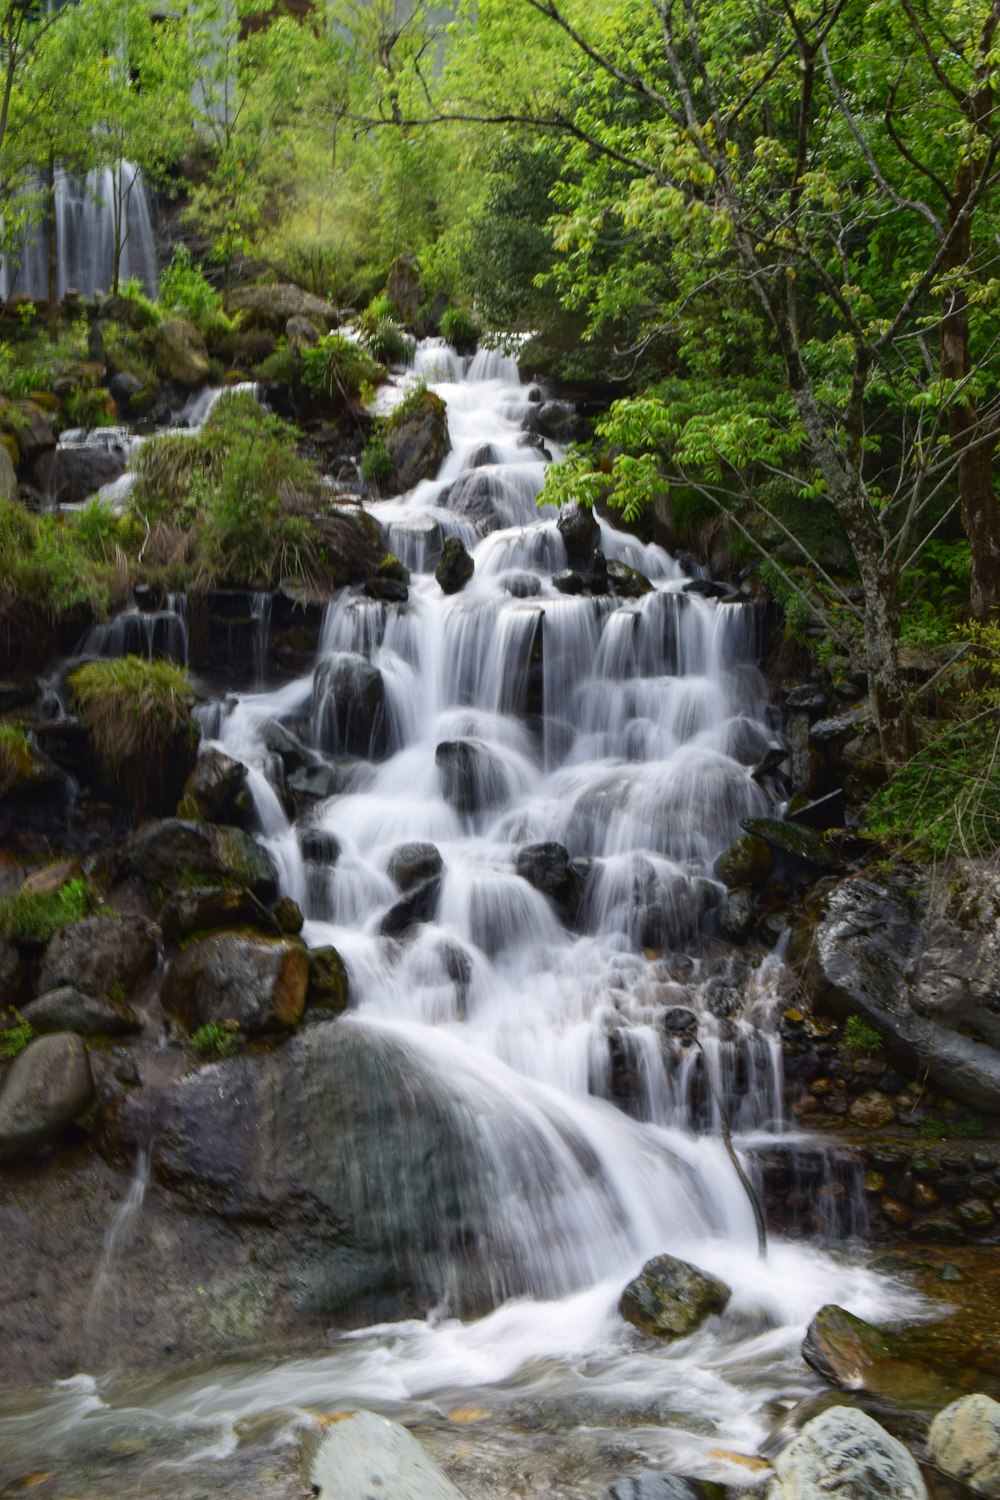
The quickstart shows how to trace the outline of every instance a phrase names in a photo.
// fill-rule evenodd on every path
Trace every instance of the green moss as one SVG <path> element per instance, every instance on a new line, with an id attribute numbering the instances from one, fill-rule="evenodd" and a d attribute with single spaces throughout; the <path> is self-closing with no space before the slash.
<path id="1" fill-rule="evenodd" d="M 213 1020 L 198 1028 L 191 1036 L 190 1041 L 192 1046 L 205 1057 L 225 1057 L 237 1051 L 243 1039 L 236 1020 L 229 1020 L 222 1022 Z"/>
<path id="2" fill-rule="evenodd" d="M 21 1016 L 12 1006 L 9 1012 L 11 1019 L 0 1032 L 0 1058 L 13 1059 L 26 1049 L 35 1036 L 34 1030 L 30 1022 Z"/>
<path id="3" fill-rule="evenodd" d="M 190 711 L 195 698 L 186 671 L 170 662 L 128 656 L 90 662 L 74 671 L 68 679 L 82 719 L 90 731 L 99 763 L 104 774 L 116 777 L 126 766 L 163 768 L 171 752 L 177 730 L 191 725 Z"/>
<path id="4" fill-rule="evenodd" d="M 858 1015 L 852 1014 L 845 1020 L 842 1039 L 845 1047 L 850 1051 L 857 1054 L 867 1054 L 878 1050 L 881 1045 L 881 1036 Z"/>
<path id="5" fill-rule="evenodd" d="M 31 747 L 24 732 L 20 727 L 11 725 L 0 725 L 0 797 L 31 773 L 32 766 L 32 756 Z"/>
<path id="6" fill-rule="evenodd" d="M 18 892 L 0 899 L 0 930 L 7 938 L 45 942 L 60 927 L 82 919 L 87 913 L 90 899 L 86 881 L 75 879 L 64 884 L 58 891 L 45 893 L 37 892 Z"/>

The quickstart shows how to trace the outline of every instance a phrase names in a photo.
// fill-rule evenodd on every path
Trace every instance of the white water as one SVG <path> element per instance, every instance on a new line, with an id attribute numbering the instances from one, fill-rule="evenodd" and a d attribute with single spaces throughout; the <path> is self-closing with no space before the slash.
<path id="1" fill-rule="evenodd" d="M 374 507 L 397 552 L 430 567 L 443 535 L 460 534 L 474 550 L 476 573 L 463 593 L 445 598 L 430 571 L 416 573 L 404 608 L 345 593 L 328 608 L 315 672 L 286 686 L 217 704 L 203 718 L 209 741 L 247 763 L 261 830 L 287 892 L 304 906 L 308 942 L 338 946 L 350 971 L 356 1025 L 392 1035 L 462 1123 L 472 1158 L 455 1171 L 486 1218 L 485 1241 L 504 1263 L 490 1268 L 500 1305 L 484 1319 L 461 1323 L 446 1302 L 432 1318 L 347 1334 L 317 1357 L 227 1367 L 121 1396 L 82 1377 L 61 1386 L 43 1408 L 0 1423 L 26 1453 L 42 1428 L 55 1447 L 133 1419 L 169 1434 L 177 1460 L 232 1453 L 241 1421 L 276 1410 L 286 1431 L 317 1410 L 361 1404 L 418 1416 L 479 1400 L 496 1412 L 523 1395 L 553 1403 L 588 1395 L 606 1415 L 670 1395 L 671 1423 L 643 1431 L 653 1463 L 731 1480 L 737 1473 L 713 1449 L 755 1450 L 771 1424 L 764 1403 L 811 1388 L 797 1349 L 811 1315 L 828 1300 L 882 1321 L 914 1306 L 908 1293 L 825 1249 L 778 1241 L 758 1260 L 751 1212 L 716 1130 L 724 1104 L 742 1147 L 783 1131 L 781 1053 L 773 1025 L 785 972 L 777 954 L 749 973 L 690 957 L 722 896 L 711 865 L 747 817 L 768 807 L 749 771 L 771 739 L 763 684 L 753 664 L 753 618 L 745 607 L 687 596 L 672 558 L 602 526 L 603 551 L 645 571 L 656 588 L 638 602 L 563 597 L 550 583 L 565 554 L 553 515 L 535 508 L 543 463 L 517 440 L 527 396 L 501 356 L 478 356 L 466 381 L 439 347 L 416 357 L 447 402 L 453 447 L 438 479 Z M 332 867 L 307 862 L 275 788 L 282 768 L 264 740 L 275 721 L 310 739 L 315 756 L 338 757 L 350 730 L 327 699 L 332 681 L 361 681 L 370 664 L 385 687 L 374 760 L 353 770 L 350 789 L 318 806 L 307 823 L 334 834 L 342 852 Z M 615 1311 L 620 1290 L 647 1257 L 663 1250 L 692 1260 L 733 1286 L 731 1306 L 690 1338 L 664 1350 L 635 1337 Z M 410 840 L 434 841 L 445 864 L 436 916 L 400 940 L 379 934 L 400 894 L 387 870 L 393 849 Z M 515 869 L 519 848 L 545 839 L 565 844 L 586 887 L 576 932 Z M 447 489 L 486 446 L 492 526 L 485 534 L 445 502 Z M 472 749 L 474 806 L 448 793 L 437 746 L 461 740 Z M 663 1012 L 681 1006 L 696 1013 L 701 1052 L 663 1034 Z M 630 1115 L 612 1107 L 612 1036 L 627 1062 Z"/>

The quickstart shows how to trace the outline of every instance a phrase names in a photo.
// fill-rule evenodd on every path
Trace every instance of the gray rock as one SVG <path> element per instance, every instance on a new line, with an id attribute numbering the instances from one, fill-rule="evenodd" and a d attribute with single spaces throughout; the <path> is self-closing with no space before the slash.
<path id="1" fill-rule="evenodd" d="M 388 1500 L 463 1500 L 462 1494 L 449 1480 L 416 1439 L 402 1426 L 368 1411 L 357 1411 L 326 1428 L 309 1465 L 309 1479 L 319 1500 L 365 1500 L 370 1495 L 384 1496 Z"/>
<path id="2" fill-rule="evenodd" d="M 0 1010 L 17 1002 L 20 994 L 23 975 L 22 970 L 21 959 L 16 947 L 7 940 L 4 936 L 0 935 Z"/>
<path id="3" fill-rule="evenodd" d="M 927 1492 L 916 1462 L 906 1448 L 861 1410 L 835 1405 L 807 1423 L 775 1462 L 775 1476 L 768 1490 L 768 1500 L 927 1500 Z"/>
<path id="4" fill-rule="evenodd" d="M 50 940 L 42 959 L 38 979 L 38 988 L 42 994 L 68 986 L 96 996 L 118 987 L 128 995 L 152 972 L 156 962 L 156 947 L 143 920 L 133 917 L 108 917 L 96 916 L 69 924 L 57 930 Z"/>
<path id="5" fill-rule="evenodd" d="M 773 866 L 773 856 L 769 844 L 761 837 L 751 834 L 742 834 L 716 859 L 714 869 L 716 875 L 731 889 L 745 885 L 756 886 L 763 884 L 771 873 Z"/>
<path id="6" fill-rule="evenodd" d="M 395 487 L 398 492 L 409 490 L 421 480 L 434 478 L 451 447 L 448 431 L 446 405 L 440 397 L 428 390 L 417 400 L 408 402 L 388 418 L 383 433 L 384 445 L 395 466 Z"/>
<path id="7" fill-rule="evenodd" d="M 241 820 L 243 809 L 239 799 L 246 793 L 247 767 L 213 747 L 202 751 L 184 787 L 185 797 L 191 796 L 198 815 L 212 822 L 235 824 Z"/>
<path id="8" fill-rule="evenodd" d="M 410 842 L 399 846 L 391 853 L 386 871 L 404 893 L 414 886 L 441 874 L 443 867 L 442 856 L 435 845 L 425 842 Z"/>
<path id="9" fill-rule="evenodd" d="M 119 477 L 125 470 L 126 458 L 123 452 L 82 445 L 57 448 L 43 452 L 36 461 L 32 473 L 32 479 L 37 488 L 51 501 L 58 504 L 77 504 L 84 501 L 104 485 Z"/>
<path id="10" fill-rule="evenodd" d="M 309 955 L 303 944 L 290 940 L 273 940 L 234 933 L 218 933 L 191 944 L 171 960 L 162 987 L 161 1002 L 165 1010 L 179 1019 L 191 1033 L 209 1022 L 235 1021 L 250 1036 L 295 1026 L 305 1009 L 309 973 Z"/>
<path id="11" fill-rule="evenodd" d="M 268 934 L 277 934 L 276 920 L 263 904 L 245 888 L 205 886 L 182 889 L 170 897 L 161 909 L 158 920 L 164 937 L 173 941 L 181 941 L 197 933 L 221 929 L 250 927 Z"/>
<path id="12" fill-rule="evenodd" d="M 459 538 L 450 536 L 443 545 L 441 556 L 435 571 L 435 578 L 443 592 L 448 596 L 460 591 L 472 578 L 475 566 L 474 561 Z"/>
<path id="13" fill-rule="evenodd" d="M 653 1337 L 672 1340 L 684 1337 L 694 1331 L 709 1315 L 723 1312 L 731 1296 L 730 1288 L 720 1280 L 673 1256 L 661 1255 L 647 1262 L 640 1273 L 623 1291 L 619 1306 L 622 1316 L 641 1331 Z"/>
<path id="14" fill-rule="evenodd" d="M 744 886 L 730 891 L 719 912 L 718 919 L 719 931 L 730 941 L 738 944 L 745 942 L 754 926 L 755 914 L 753 892 L 750 887 Z"/>
<path id="15" fill-rule="evenodd" d="M 313 320 L 301 314 L 297 314 L 288 318 L 285 325 L 285 334 L 291 347 L 296 350 L 315 345 L 322 336 L 320 329 Z"/>
<path id="16" fill-rule="evenodd" d="M 309 969 L 307 995 L 307 1007 L 337 1015 L 346 1008 L 349 1000 L 349 978 L 343 961 L 338 951 L 331 945 L 309 950 Z"/>
<path id="17" fill-rule="evenodd" d="M 341 851 L 341 845 L 335 834 L 324 828 L 312 827 L 304 830 L 301 836 L 300 843 L 303 859 L 313 862 L 332 866 L 338 861 Z"/>
<path id="18" fill-rule="evenodd" d="M 203 338 L 193 326 L 183 318 L 172 316 L 162 321 L 156 331 L 154 343 L 154 360 L 157 371 L 161 376 L 189 389 L 204 385 L 210 379 L 211 367 L 208 352 Z"/>
<path id="19" fill-rule="evenodd" d="M 446 801 L 462 814 L 473 814 L 484 809 L 501 805 L 507 796 L 507 782 L 500 759 L 480 741 L 468 739 L 440 743 L 436 748 L 435 759 L 441 775 L 442 793 Z"/>
<path id="20" fill-rule="evenodd" d="M 605 1493 L 604 1500 L 698 1500 L 698 1491 L 684 1479 L 644 1470 L 635 1476 L 618 1480 Z"/>
<path id="21" fill-rule="evenodd" d="M 381 672 L 362 655 L 352 652 L 340 652 L 325 658 L 316 668 L 313 691 L 313 712 L 320 725 L 320 735 L 323 746 L 331 752 L 375 758 L 386 753 L 388 746 L 388 724 L 385 703 L 385 687 Z"/>
<path id="22" fill-rule="evenodd" d="M 551 582 L 558 591 L 571 596 L 582 595 L 586 590 L 586 581 L 583 575 L 575 570 L 566 568 L 559 570 L 552 575 Z"/>
<path id="23" fill-rule="evenodd" d="M 590 508 L 579 505 L 570 505 L 560 511 L 557 527 L 564 544 L 568 568 L 587 573 L 601 538 L 600 528 Z"/>
<path id="24" fill-rule="evenodd" d="M 585 891 L 589 871 L 579 860 L 571 859 L 565 847 L 553 840 L 520 847 L 515 855 L 515 868 L 518 874 L 553 903 L 565 921 L 571 924 L 577 919 Z"/>
<path id="25" fill-rule="evenodd" d="M 206 882 L 234 883 L 249 889 L 262 900 L 273 900 L 277 893 L 277 873 L 270 855 L 248 834 L 239 828 L 174 818 L 147 823 L 132 840 L 126 852 L 126 866 L 143 880 L 172 890 L 182 886 L 194 875 L 205 877 Z"/>
<path id="26" fill-rule="evenodd" d="M 81 992 L 70 986 L 64 986 L 43 995 L 23 1007 L 21 1014 L 32 1026 L 36 1034 L 59 1032 L 72 1032 L 82 1036 L 103 1035 L 124 1035 L 141 1029 L 141 1019 L 131 1007 Z"/>
<path id="27" fill-rule="evenodd" d="M 278 283 L 267 285 L 252 285 L 239 288 L 231 293 L 227 301 L 227 310 L 242 313 L 241 325 L 244 329 L 265 328 L 277 334 L 283 333 L 290 318 L 306 318 L 322 332 L 328 332 L 338 321 L 336 309 L 330 304 L 295 285 Z"/>
<path id="28" fill-rule="evenodd" d="M 653 586 L 649 579 L 639 571 L 619 561 L 613 559 L 607 561 L 607 586 L 616 597 L 637 598 L 652 592 Z"/>
<path id="29" fill-rule="evenodd" d="M 438 504 L 474 523 L 481 536 L 501 527 L 504 523 L 497 503 L 502 497 L 503 490 L 502 483 L 490 469 L 478 469 L 465 472 L 439 497 Z"/>
<path id="30" fill-rule="evenodd" d="M 987 866 L 964 862 L 929 876 L 911 876 L 906 885 L 855 877 L 837 884 L 827 897 L 824 917 L 816 929 L 811 976 L 812 987 L 825 1004 L 838 1015 L 858 1014 L 879 1032 L 887 1049 L 908 1071 L 926 1070 L 932 1082 L 951 1096 L 978 1109 L 1000 1112 L 1000 1055 L 990 1039 L 999 1035 L 989 992 L 989 966 L 997 949 L 994 911 L 997 888 Z M 984 895 L 977 895 L 980 877 Z"/>
<path id="31" fill-rule="evenodd" d="M 938 1413 L 931 1424 L 927 1439 L 928 1454 L 932 1461 L 947 1474 L 965 1484 L 974 1494 L 995 1498 L 1000 1492 L 1000 1403 L 983 1394 L 972 1394 L 957 1400 Z"/>
<path id="32" fill-rule="evenodd" d="M 86 1048 L 80 1037 L 69 1033 L 57 1033 L 36 1039 L 14 1060 L 0 1090 L 0 1162 L 9 1161 L 53 1140 L 71 1123 L 86 1111 L 94 1096 L 94 1085 Z"/>
<path id="33" fill-rule="evenodd" d="M 413 926 L 434 920 L 437 913 L 441 884 L 441 875 L 435 875 L 410 887 L 402 898 L 394 904 L 382 919 L 379 929 L 381 935 L 389 937 L 403 937 Z"/>

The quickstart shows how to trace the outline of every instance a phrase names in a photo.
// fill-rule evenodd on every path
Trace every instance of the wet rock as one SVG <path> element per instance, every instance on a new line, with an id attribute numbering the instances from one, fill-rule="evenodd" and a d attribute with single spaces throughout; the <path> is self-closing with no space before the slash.
<path id="1" fill-rule="evenodd" d="M 557 528 L 563 540 L 568 568 L 587 573 L 601 538 L 600 528 L 590 508 L 582 505 L 570 505 L 561 509 L 557 523 Z"/>
<path id="2" fill-rule="evenodd" d="M 268 909 L 248 889 L 207 885 L 182 889 L 168 898 L 159 913 L 159 923 L 165 939 L 178 942 L 199 933 L 213 930 L 251 927 L 269 934 L 276 934 L 276 923 Z"/>
<path id="3" fill-rule="evenodd" d="M 586 574 L 586 583 L 588 591 L 595 596 L 605 596 L 608 592 L 609 580 L 607 560 L 604 553 L 601 549 L 596 549 Z"/>
<path id="4" fill-rule="evenodd" d="M 309 969 L 306 1005 L 311 1009 L 338 1014 L 346 1008 L 349 1000 L 349 977 L 339 953 L 332 945 L 309 949 Z"/>
<path id="5" fill-rule="evenodd" d="M 788 760 L 790 752 L 787 748 L 779 745 L 770 747 L 752 769 L 751 776 L 753 780 L 760 781 L 771 776 Z"/>
<path id="6" fill-rule="evenodd" d="M 231 293 L 227 301 L 227 309 L 231 312 L 241 312 L 241 329 L 266 329 L 277 334 L 284 333 L 289 318 L 307 318 L 322 334 L 337 326 L 337 310 L 330 304 L 297 286 L 280 284 L 252 285 L 239 288 Z"/>
<path id="7" fill-rule="evenodd" d="M 327 865 L 335 865 L 340 856 L 341 846 L 336 836 L 328 830 L 314 826 L 303 831 L 300 840 L 301 853 L 305 860 Z"/>
<path id="8" fill-rule="evenodd" d="M 877 1090 L 873 1090 L 862 1094 L 851 1102 L 848 1112 L 848 1117 L 852 1123 L 867 1129 L 880 1129 L 891 1123 L 896 1118 L 896 1111 L 891 1100 Z"/>
<path id="9" fill-rule="evenodd" d="M 54 449 L 57 441 L 54 427 L 43 411 L 33 401 L 25 400 L 17 403 L 17 415 L 14 433 L 22 464 L 29 465 L 45 450 Z"/>
<path id="10" fill-rule="evenodd" d="M 660 1025 L 667 1034 L 673 1036 L 696 1036 L 700 1024 L 698 1016 L 694 1011 L 682 1006 L 672 1006 L 663 1011 L 660 1017 Z"/>
<path id="11" fill-rule="evenodd" d="M 388 748 L 388 724 L 385 703 L 385 685 L 380 671 L 361 654 L 343 651 L 320 661 L 316 670 L 313 692 L 313 706 L 320 719 L 322 744 L 332 751 L 374 758 L 385 754 Z"/>
<path id="12" fill-rule="evenodd" d="M 436 748 L 435 758 L 440 774 L 444 799 L 460 813 L 471 814 L 503 804 L 507 793 L 507 782 L 500 759 L 481 742 L 468 739 L 440 743 Z"/>
<path id="13" fill-rule="evenodd" d="M 521 571 L 512 571 L 502 577 L 502 585 L 513 597 L 520 598 L 536 597 L 540 593 L 541 583 L 537 575 Z"/>
<path id="14" fill-rule="evenodd" d="M 916 1463 L 910 1452 L 863 1411 L 836 1405 L 809 1421 L 775 1461 L 775 1478 L 768 1491 L 768 1500 L 889 1500 L 927 1500 L 927 1492 Z"/>
<path id="15" fill-rule="evenodd" d="M 863 1390 L 902 1405 L 932 1405 L 945 1399 L 952 1388 L 930 1365 L 901 1357 L 891 1339 L 876 1328 L 838 1306 L 831 1304 L 820 1309 L 810 1323 L 802 1348 L 803 1357 L 823 1378 L 845 1390 Z"/>
<path id="16" fill-rule="evenodd" d="M 570 857 L 565 847 L 553 840 L 522 846 L 515 855 L 515 868 L 518 874 L 553 903 L 565 921 L 571 925 L 576 921 L 585 890 L 588 871 L 582 867 L 581 862 Z"/>
<path id="17" fill-rule="evenodd" d="M 661 1255 L 647 1262 L 640 1273 L 624 1290 L 619 1305 L 622 1316 L 635 1327 L 653 1337 L 671 1340 L 684 1337 L 695 1330 L 708 1316 L 723 1312 L 732 1294 L 724 1282 L 671 1255 Z"/>
<path id="18" fill-rule="evenodd" d="M 773 847 L 795 858 L 822 868 L 833 868 L 840 862 L 838 855 L 814 829 L 772 818 L 760 817 L 743 819 L 742 826 L 747 832 L 761 837 Z"/>
<path id="19" fill-rule="evenodd" d="M 1000 1403 L 983 1394 L 972 1394 L 957 1400 L 936 1415 L 930 1427 L 927 1438 L 928 1455 L 933 1462 L 948 1475 L 966 1485 L 976 1495 L 994 1497 L 1000 1494 Z"/>
<path id="20" fill-rule="evenodd" d="M 450 1481 L 417 1440 L 403 1427 L 371 1412 L 356 1411 L 326 1428 L 309 1466 L 309 1479 L 319 1500 L 358 1500 L 371 1494 L 408 1500 L 463 1500 L 462 1494 Z"/>
<path id="21" fill-rule="evenodd" d="M 848 739 L 856 732 L 864 717 L 860 711 L 853 711 L 843 715 L 819 720 L 812 725 L 809 734 L 810 743 L 815 747 L 829 751 L 830 747 L 841 744 Z"/>
<path id="22" fill-rule="evenodd" d="M 697 578 L 684 583 L 682 592 L 690 594 L 694 594 L 705 598 L 720 599 L 729 596 L 733 591 L 730 585 L 711 579 Z"/>
<path id="23" fill-rule="evenodd" d="M 411 398 L 389 416 L 383 431 L 383 444 L 395 466 L 395 481 L 393 487 L 399 493 L 412 489 L 421 480 L 435 478 L 444 458 L 451 450 L 445 402 L 431 390 L 424 390 L 417 399 Z"/>
<path id="24" fill-rule="evenodd" d="M 766 840 L 753 834 L 744 834 L 735 840 L 715 861 L 714 872 L 730 889 L 747 885 L 756 886 L 763 884 L 772 872 L 773 858 L 770 846 Z"/>
<path id="25" fill-rule="evenodd" d="M 171 960 L 162 986 L 161 1001 L 163 1008 L 182 1022 L 190 1033 L 210 1022 L 235 1021 L 246 1034 L 255 1035 L 293 1026 L 300 1020 L 305 1007 L 309 973 L 309 955 L 304 946 L 291 940 L 276 940 L 234 933 L 220 933 L 194 942 Z"/>
<path id="26" fill-rule="evenodd" d="M 199 816 L 211 822 L 239 825 L 246 816 L 247 767 L 240 762 L 213 748 L 208 748 L 201 753 L 184 787 L 184 799 L 191 798 L 191 816 Z"/>
<path id="27" fill-rule="evenodd" d="M 23 1007 L 21 1013 L 38 1035 L 56 1032 L 71 1032 L 81 1036 L 112 1035 L 124 1035 L 141 1029 L 141 1020 L 134 1010 L 126 1004 L 113 1002 L 105 998 L 83 993 L 69 985 L 46 993 Z"/>
<path id="28" fill-rule="evenodd" d="M 551 581 L 554 587 L 562 593 L 569 595 L 580 595 L 586 592 L 586 580 L 580 573 L 570 569 L 562 569 L 552 575 Z"/>
<path id="29" fill-rule="evenodd" d="M 605 1493 L 604 1500 L 699 1500 L 699 1492 L 684 1479 L 649 1471 L 616 1481 Z"/>
<path id="30" fill-rule="evenodd" d="M 978 1109 L 1000 1112 L 1000 1036 L 989 990 L 994 954 L 1000 958 L 994 923 L 1000 918 L 1000 890 L 992 882 L 989 869 L 983 868 L 981 896 L 972 882 L 980 875 L 980 866 L 963 864 L 922 877 L 919 871 L 895 881 L 855 877 L 837 884 L 826 897 L 825 913 L 816 930 L 810 981 L 823 1003 L 840 1016 L 858 1014 L 880 1034 L 887 1049 L 909 1071 L 926 1069 L 932 1082 L 953 1097 Z"/>
<path id="31" fill-rule="evenodd" d="M 719 930 L 727 940 L 739 944 L 744 943 L 753 929 L 755 918 L 753 891 L 749 886 L 742 886 L 730 891 L 719 912 L 718 919 Z"/>
<path id="32" fill-rule="evenodd" d="M 502 485 L 492 470 L 479 469 L 462 474 L 439 498 L 438 503 L 475 524 L 478 533 L 483 536 L 505 524 L 497 503 L 501 497 Z"/>
<path id="33" fill-rule="evenodd" d="M 960 1203 L 955 1210 L 955 1217 L 958 1223 L 965 1229 L 974 1233 L 980 1233 L 992 1228 L 994 1221 L 994 1214 L 989 1204 L 980 1199 L 970 1198 Z"/>
<path id="34" fill-rule="evenodd" d="M 459 592 L 472 578 L 474 570 L 474 561 L 459 538 L 450 536 L 443 545 L 441 556 L 435 571 L 435 578 L 444 593 L 450 595 Z"/>
<path id="35" fill-rule="evenodd" d="M 652 592 L 653 586 L 649 579 L 639 571 L 617 560 L 612 559 L 607 561 L 607 582 L 610 592 L 619 598 L 638 598 Z"/>
<path id="36" fill-rule="evenodd" d="M 296 936 L 301 933 L 304 923 L 303 913 L 297 902 L 287 896 L 279 899 L 271 909 L 270 915 L 276 926 L 279 933 L 285 936 Z"/>
<path id="37" fill-rule="evenodd" d="M 393 905 L 381 921 L 379 929 L 381 935 L 388 937 L 403 937 L 413 926 L 434 920 L 437 912 L 441 886 L 440 874 L 412 886 L 402 898 Z"/>
<path id="38" fill-rule="evenodd" d="M 440 875 L 443 869 L 442 857 L 436 846 L 425 842 L 413 842 L 400 845 L 391 853 L 386 870 L 402 892 L 408 891 L 415 886 Z"/>
<path id="39" fill-rule="evenodd" d="M 140 918 L 96 916 L 69 924 L 57 930 L 50 940 L 42 958 L 37 986 L 42 994 L 68 986 L 81 990 L 91 995 L 101 995 L 118 986 L 126 994 L 130 994 L 152 971 L 156 962 L 156 948 L 144 922 Z"/>
<path id="40" fill-rule="evenodd" d="M 285 781 L 289 790 L 299 796 L 317 801 L 324 801 L 335 792 L 335 773 L 332 767 L 324 763 L 304 766 L 291 773 Z"/>
<path id="41" fill-rule="evenodd" d="M 125 471 L 126 459 L 124 452 L 80 445 L 46 450 L 37 459 L 32 470 L 32 482 L 54 504 L 79 504 L 95 494 L 98 489 L 119 477 Z"/>
<path id="42" fill-rule="evenodd" d="M 391 604 L 401 604 L 407 602 L 409 595 L 408 587 L 399 578 L 379 573 L 365 581 L 364 592 L 370 597 L 375 598 Z"/>
<path id="43" fill-rule="evenodd" d="M 785 706 L 790 711 L 808 713 L 812 718 L 817 718 L 827 710 L 827 697 L 821 688 L 814 684 L 806 684 L 788 690 L 785 695 Z"/>
<path id="44" fill-rule="evenodd" d="M 161 377 L 189 389 L 200 387 L 208 382 L 211 372 L 210 360 L 204 340 L 195 328 L 183 318 L 172 316 L 160 323 L 154 339 L 154 359 L 157 371 Z"/>
<path id="45" fill-rule="evenodd" d="M 820 831 L 842 827 L 844 822 L 844 793 L 842 788 L 838 788 L 824 796 L 807 803 L 793 811 L 789 811 L 786 815 L 788 821 Z"/>
<path id="46" fill-rule="evenodd" d="M 249 834 L 236 827 L 169 818 L 145 825 L 130 843 L 126 852 L 126 867 L 144 881 L 173 890 L 186 885 L 192 875 L 205 877 L 206 883 L 234 884 L 249 889 L 262 901 L 273 900 L 277 894 L 277 874 L 271 857 Z"/>
<path id="47" fill-rule="evenodd" d="M 0 1162 L 8 1162 L 55 1140 L 64 1129 L 87 1110 L 94 1096 L 94 1087 L 86 1046 L 78 1035 L 63 1032 L 40 1037 L 34 1041 L 14 1060 L 0 1089 Z"/>

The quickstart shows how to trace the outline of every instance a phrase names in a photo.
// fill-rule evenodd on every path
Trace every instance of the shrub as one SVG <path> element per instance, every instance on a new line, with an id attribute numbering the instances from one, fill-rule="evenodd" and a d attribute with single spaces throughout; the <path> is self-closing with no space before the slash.
<path id="1" fill-rule="evenodd" d="M 461 354 L 473 353 L 483 331 L 469 313 L 459 308 L 449 307 L 442 316 L 440 322 L 441 335 Z"/>
<path id="2" fill-rule="evenodd" d="M 68 678 L 81 718 L 90 733 L 96 761 L 101 772 L 111 780 L 122 779 L 130 793 L 136 822 L 146 808 L 152 786 L 163 784 L 174 751 L 178 734 L 186 732 L 193 737 L 196 731 L 191 715 L 194 695 L 185 670 L 171 662 L 127 656 L 90 662 L 76 669 Z"/>
<path id="3" fill-rule="evenodd" d="M 844 1023 L 842 1039 L 845 1047 L 853 1053 L 859 1054 L 872 1053 L 881 1047 L 881 1036 L 857 1014 L 851 1014 Z"/>
<path id="4" fill-rule="evenodd" d="M 236 1020 L 227 1020 L 223 1022 L 213 1020 L 198 1028 L 190 1037 L 191 1045 L 204 1056 L 221 1057 L 231 1055 L 238 1049 L 243 1039 Z"/>
<path id="5" fill-rule="evenodd" d="M 11 1059 L 23 1052 L 34 1038 L 35 1033 L 31 1023 L 20 1015 L 12 1006 L 9 1012 L 12 1019 L 0 1033 L 0 1058 Z"/>
<path id="6" fill-rule="evenodd" d="M 17 501 L 0 501 L 0 610 L 10 610 L 21 600 L 36 606 L 52 617 L 82 606 L 102 618 L 127 585 L 123 575 L 124 558 L 117 556 L 97 560 L 90 552 L 73 516 L 32 516 Z"/>
<path id="7" fill-rule="evenodd" d="M 361 455 L 360 468 L 362 479 L 378 491 L 390 482 L 395 472 L 395 463 L 387 450 L 380 434 L 376 432 L 369 440 Z"/>
<path id="8" fill-rule="evenodd" d="M 89 892 L 84 879 L 75 879 L 67 882 L 56 892 L 17 892 L 0 899 L 0 932 L 10 939 L 28 939 L 40 942 L 46 942 L 58 928 L 81 919 L 86 915 L 89 905 Z"/>
<path id="9" fill-rule="evenodd" d="M 316 395 L 339 396 L 349 404 L 358 399 L 363 386 L 376 384 L 385 373 L 381 365 L 361 346 L 339 334 L 330 334 L 322 338 L 314 345 L 301 351 L 302 379 L 306 387 Z"/>

